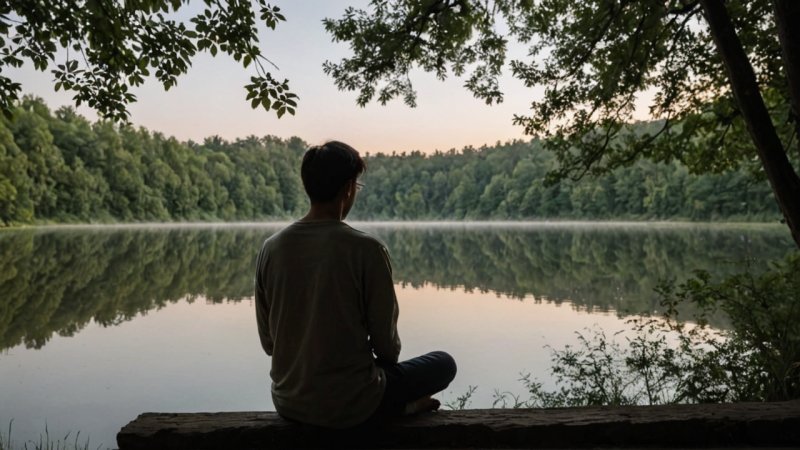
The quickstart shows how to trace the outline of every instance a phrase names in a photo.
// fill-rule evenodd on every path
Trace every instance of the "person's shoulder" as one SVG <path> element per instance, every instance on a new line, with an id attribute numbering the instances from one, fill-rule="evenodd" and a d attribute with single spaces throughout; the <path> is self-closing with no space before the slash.
<path id="1" fill-rule="evenodd" d="M 374 270 L 383 270 L 380 268 L 387 268 L 391 274 L 391 257 L 385 243 L 379 238 L 367 232 L 353 228 L 347 225 L 349 232 L 357 242 L 356 246 L 360 249 L 359 253 L 364 257 L 366 264 Z"/>
<path id="2" fill-rule="evenodd" d="M 265 247 L 272 243 L 276 242 L 276 241 L 280 240 L 285 233 L 288 227 L 285 227 L 281 229 L 274 232 L 267 237 L 263 242 L 263 246 Z"/>
<path id="3" fill-rule="evenodd" d="M 288 225 L 273 233 L 264 240 L 262 244 L 262 249 L 268 249 L 277 245 L 291 236 L 295 227 L 296 222 Z"/>
<path id="4" fill-rule="evenodd" d="M 352 237 L 352 239 L 360 241 L 366 244 L 380 245 L 385 246 L 383 242 L 379 238 L 372 234 L 368 232 L 361 230 L 355 228 L 343 222 L 341 223 L 345 226 L 342 229 L 343 231 Z"/>
<path id="5" fill-rule="evenodd" d="M 343 229 L 352 239 L 360 245 L 385 252 L 387 251 L 387 246 L 380 238 L 362 230 L 357 229 L 345 223 L 342 223 L 346 226 Z"/>

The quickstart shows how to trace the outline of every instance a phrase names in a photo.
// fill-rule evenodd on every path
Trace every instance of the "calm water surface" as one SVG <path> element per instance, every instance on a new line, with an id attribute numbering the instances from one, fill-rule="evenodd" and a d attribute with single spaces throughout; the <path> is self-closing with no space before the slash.
<path id="1" fill-rule="evenodd" d="M 48 228 L 0 232 L 0 430 L 13 419 L 12 439 L 20 443 L 37 438 L 47 425 L 51 436 L 61 437 L 69 430 L 91 438 L 91 447 L 116 447 L 114 437 L 119 428 L 142 412 L 273 410 L 269 392 L 269 360 L 260 348 L 255 327 L 252 284 L 255 257 L 262 241 L 281 225 L 220 226 Z M 660 278 L 684 278 L 699 267 L 721 275 L 741 270 L 744 263 L 759 269 L 794 248 L 785 227 L 757 225 L 549 224 L 439 225 L 355 224 L 383 239 L 392 254 L 397 293 L 401 309 L 399 329 L 403 343 L 402 359 L 439 348 L 451 352 L 460 364 L 458 377 L 441 399 L 451 401 L 472 386 L 478 386 L 470 407 L 491 407 L 494 389 L 522 393 L 519 373 L 531 373 L 549 386 L 549 346 L 557 348 L 576 341 L 574 332 L 595 326 L 609 332 L 624 329 L 626 317 L 656 311 L 658 300 L 652 289 Z"/>

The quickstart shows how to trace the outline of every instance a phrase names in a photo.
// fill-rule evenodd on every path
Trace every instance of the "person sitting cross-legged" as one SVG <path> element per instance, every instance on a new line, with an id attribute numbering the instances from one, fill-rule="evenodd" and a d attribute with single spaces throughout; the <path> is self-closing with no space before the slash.
<path id="1" fill-rule="evenodd" d="M 328 428 L 349 428 L 402 415 L 437 409 L 441 405 L 430 396 L 445 389 L 456 375 L 456 363 L 448 353 L 437 351 L 398 363 L 401 345 L 397 329 L 398 309 L 388 251 L 379 240 L 342 222 L 354 204 L 360 185 L 358 178 L 367 167 L 355 149 L 341 142 L 332 141 L 307 149 L 301 167 L 302 182 L 310 200 L 310 209 L 304 217 L 269 237 L 264 243 L 258 256 L 255 280 L 255 296 L 258 331 L 263 349 L 271 358 L 272 397 L 277 412 L 287 419 Z"/>

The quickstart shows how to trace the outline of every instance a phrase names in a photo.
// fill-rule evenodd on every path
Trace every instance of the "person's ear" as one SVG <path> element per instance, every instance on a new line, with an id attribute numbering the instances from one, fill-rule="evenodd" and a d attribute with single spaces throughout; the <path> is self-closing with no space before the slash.
<path id="1" fill-rule="evenodd" d="M 355 179 L 354 179 L 349 182 L 347 193 L 347 198 L 350 198 L 354 193 L 356 189 L 356 183 Z"/>

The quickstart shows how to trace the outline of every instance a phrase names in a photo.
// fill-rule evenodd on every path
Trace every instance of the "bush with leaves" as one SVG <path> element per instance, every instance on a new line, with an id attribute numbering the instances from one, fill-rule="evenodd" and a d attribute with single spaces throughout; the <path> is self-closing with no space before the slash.
<path id="1" fill-rule="evenodd" d="M 762 274 L 754 274 L 752 270 L 732 276 L 720 282 L 714 282 L 706 271 L 697 272 L 695 277 L 675 288 L 669 284 L 662 285 L 660 290 L 671 328 L 681 333 L 685 341 L 702 339 L 709 347 L 694 365 L 686 396 L 697 401 L 775 401 L 800 397 L 800 253 L 795 253 Z M 690 329 L 676 320 L 678 304 L 690 303 L 702 308 L 696 318 L 698 326 Z M 719 337 L 708 338 L 707 322 L 710 315 L 723 312 L 731 322 L 731 330 L 723 331 Z"/>
<path id="2" fill-rule="evenodd" d="M 658 289 L 665 312 L 664 317 L 630 319 L 633 329 L 624 347 L 618 340 L 619 332 L 610 338 L 597 329 L 588 337 L 578 332 L 579 346 L 553 350 L 551 372 L 557 384 L 557 390 L 547 391 L 542 383 L 526 374 L 521 379 L 530 398 L 522 399 L 513 393 L 495 391 L 495 407 L 560 407 L 567 406 L 776 401 L 800 398 L 800 253 L 795 253 L 760 275 L 751 270 L 715 282 L 707 272 L 699 271 L 685 283 L 664 282 Z M 709 317 L 723 313 L 731 325 L 729 329 L 720 330 L 709 328 Z M 692 321 L 679 321 L 679 305 L 691 304 L 699 308 Z"/>

